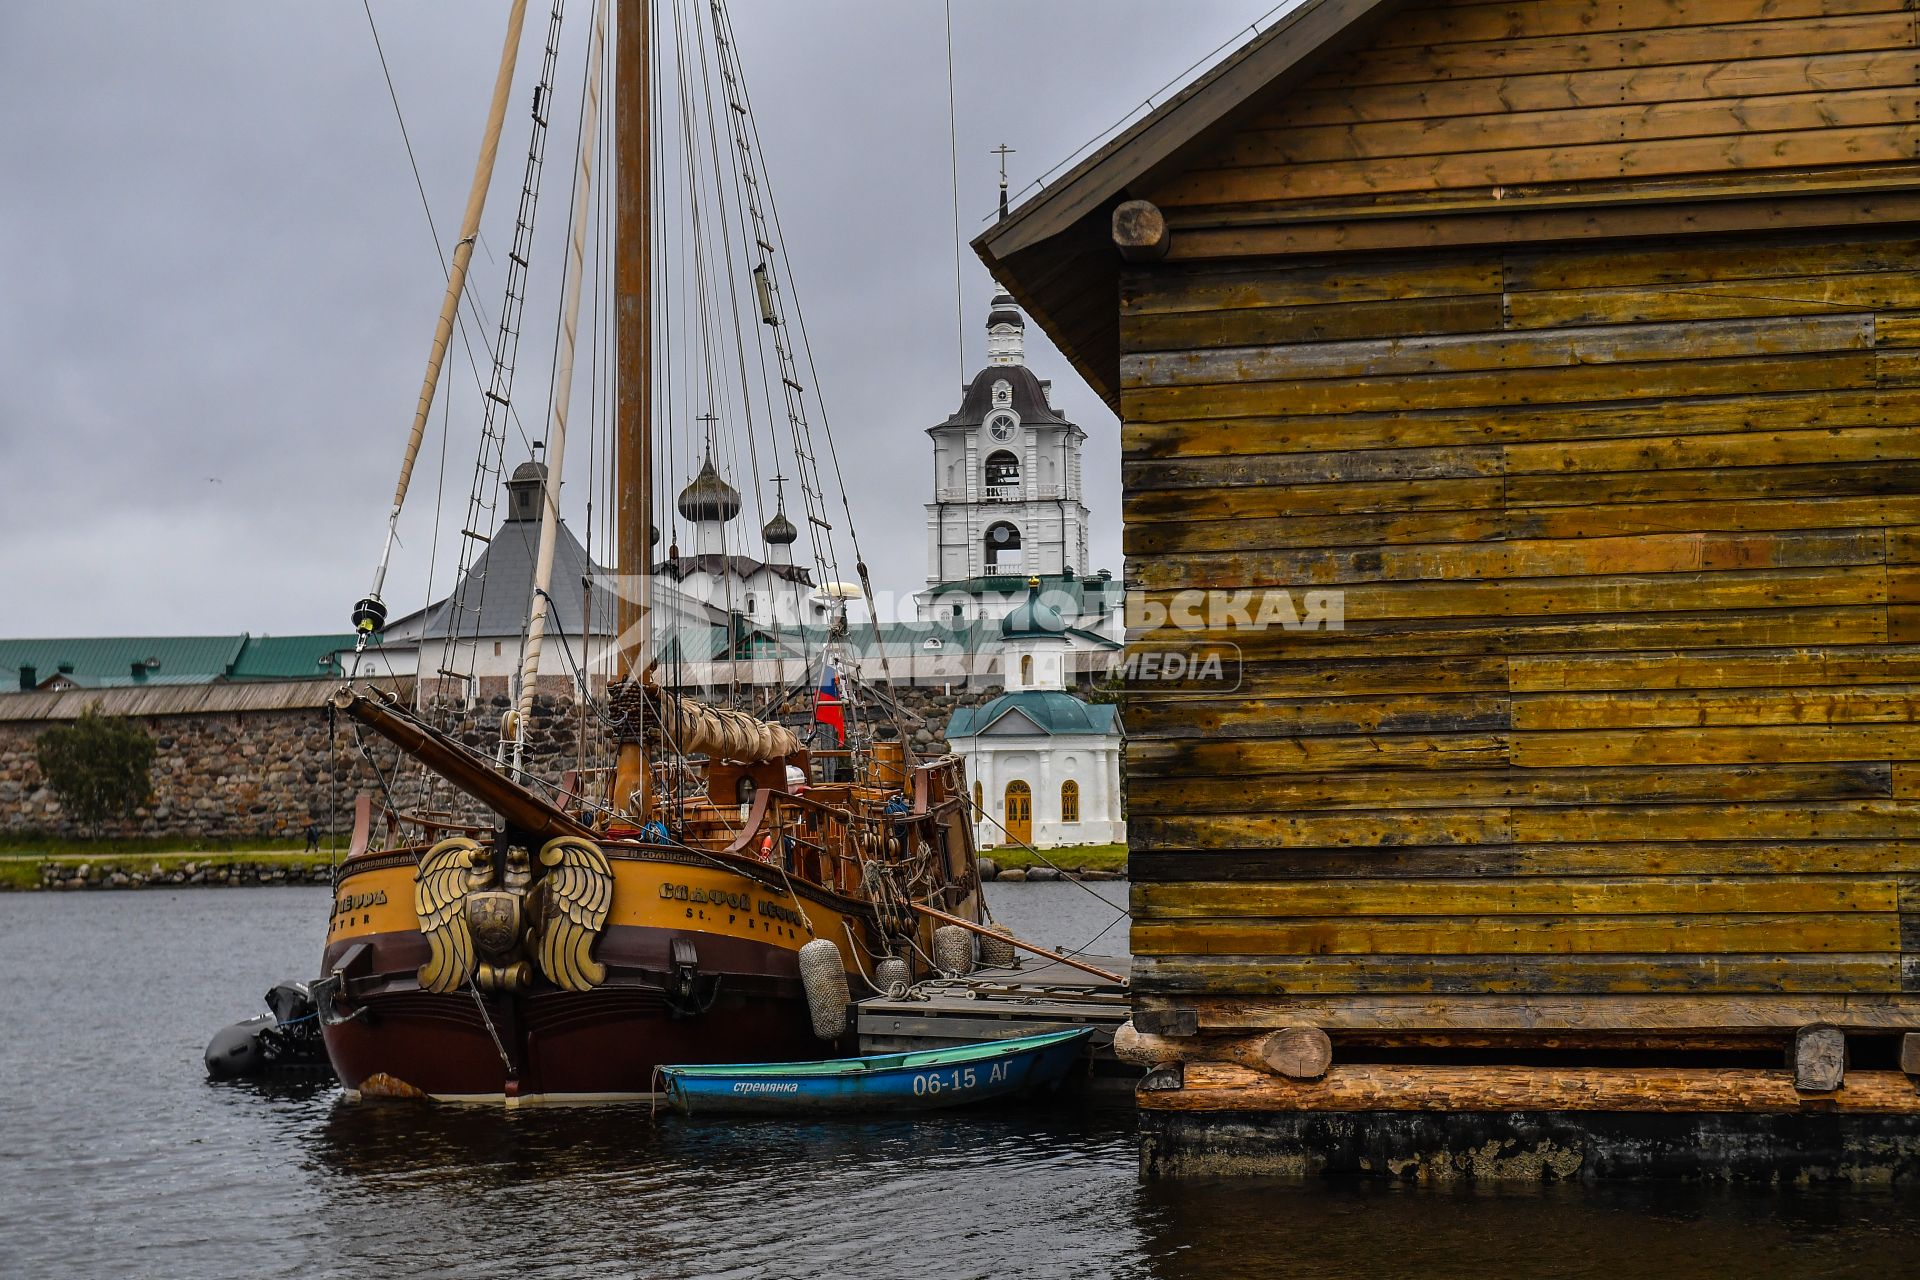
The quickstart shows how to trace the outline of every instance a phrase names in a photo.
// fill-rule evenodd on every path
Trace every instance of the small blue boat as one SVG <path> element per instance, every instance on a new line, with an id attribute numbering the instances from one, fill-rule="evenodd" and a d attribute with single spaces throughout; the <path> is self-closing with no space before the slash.
<path id="1" fill-rule="evenodd" d="M 809 1114 L 916 1111 L 948 1108 L 1049 1090 L 1059 1085 L 1083 1056 L 1092 1027 L 931 1050 L 809 1062 L 662 1066 L 670 1103 L 683 1114 Z"/>

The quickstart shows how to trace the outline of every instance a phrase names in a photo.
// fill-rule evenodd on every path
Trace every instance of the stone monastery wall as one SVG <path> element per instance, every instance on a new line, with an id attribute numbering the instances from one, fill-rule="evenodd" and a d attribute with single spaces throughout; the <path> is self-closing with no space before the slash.
<path id="1" fill-rule="evenodd" d="M 0 695 L 0 832 L 68 837 L 186 836 L 219 839 L 298 838 L 310 820 L 326 833 L 330 816 L 343 834 L 350 828 L 355 793 L 382 790 L 380 776 L 395 777 L 396 752 L 371 734 L 358 738 L 344 716 L 330 729 L 325 699 L 334 686 L 327 682 L 305 681 L 282 684 L 192 686 Z M 78 717 L 90 705 L 109 715 L 124 715 L 144 725 L 156 744 L 152 797 L 129 818 L 107 820 L 91 834 L 67 813 L 41 777 L 35 758 L 37 740 L 49 727 Z M 527 741 L 529 763 L 537 772 L 556 778 L 578 760 L 578 720 L 573 698 L 538 696 Z M 945 752 L 943 729 L 954 706 L 983 704 L 990 692 L 949 693 L 911 686 L 894 692 L 909 717 L 909 738 L 917 755 Z M 490 700 L 463 716 L 461 735 L 469 745 L 486 751 L 496 739 L 504 698 Z"/>

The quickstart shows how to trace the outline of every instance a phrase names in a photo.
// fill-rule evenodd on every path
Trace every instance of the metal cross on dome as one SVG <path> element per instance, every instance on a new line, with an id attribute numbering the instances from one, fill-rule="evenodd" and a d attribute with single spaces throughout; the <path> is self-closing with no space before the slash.
<path id="1" fill-rule="evenodd" d="M 1006 156 L 1016 153 L 1017 149 L 1011 148 L 1003 142 L 988 153 L 997 155 L 999 162 L 999 217 L 1005 219 L 1008 213 L 1008 179 L 1006 165 Z"/>

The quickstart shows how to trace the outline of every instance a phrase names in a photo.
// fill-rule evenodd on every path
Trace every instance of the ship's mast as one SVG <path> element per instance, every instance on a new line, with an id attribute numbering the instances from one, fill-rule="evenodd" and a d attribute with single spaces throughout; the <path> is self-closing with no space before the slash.
<path id="1" fill-rule="evenodd" d="M 619 578 L 615 675 L 618 680 L 633 681 L 644 677 L 651 630 L 649 590 L 652 505 L 651 443 L 652 263 L 650 95 L 650 0 L 621 0 L 617 7 L 614 81 L 616 406 L 615 435 L 615 567 Z M 640 732 L 631 732 L 619 748 L 612 804 L 637 819 L 644 817 L 647 768 Z"/>

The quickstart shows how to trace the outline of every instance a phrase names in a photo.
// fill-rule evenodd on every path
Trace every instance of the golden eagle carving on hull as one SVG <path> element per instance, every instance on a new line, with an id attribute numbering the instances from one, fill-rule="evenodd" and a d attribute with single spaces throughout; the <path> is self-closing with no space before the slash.
<path id="1" fill-rule="evenodd" d="M 614 879 L 604 852 L 592 842 L 579 837 L 562 836 L 550 841 L 540 849 L 539 860 L 548 869 L 533 892 L 533 913 L 537 935 L 535 951 L 538 967 L 551 982 L 567 991 L 583 992 L 598 986 L 606 978 L 605 966 L 591 958 L 591 949 L 599 937 L 611 907 Z"/>
<path id="2" fill-rule="evenodd" d="M 422 989 L 440 994 L 456 990 L 471 979 L 477 964 L 475 943 L 465 910 L 468 892 L 488 886 L 494 877 L 491 861 L 476 840 L 455 836 L 438 842 L 422 857 L 415 874 L 414 903 L 419 929 L 429 944 L 430 958 L 417 972 Z"/>
<path id="3" fill-rule="evenodd" d="M 577 837 L 558 837 L 543 846 L 538 857 L 546 872 L 529 892 L 530 872 L 526 850 L 516 845 L 507 850 L 505 880 L 496 887 L 493 855 L 475 840 L 456 836 L 436 844 L 423 856 L 415 873 L 415 908 L 420 932 L 428 942 L 431 957 L 417 972 L 422 989 L 445 995 L 472 981 L 487 991 L 524 989 L 532 976 L 524 955 L 531 951 L 541 971 L 556 987 L 581 993 L 597 986 L 606 978 L 605 967 L 590 956 L 610 911 L 614 879 L 604 853 L 591 841 Z"/>

